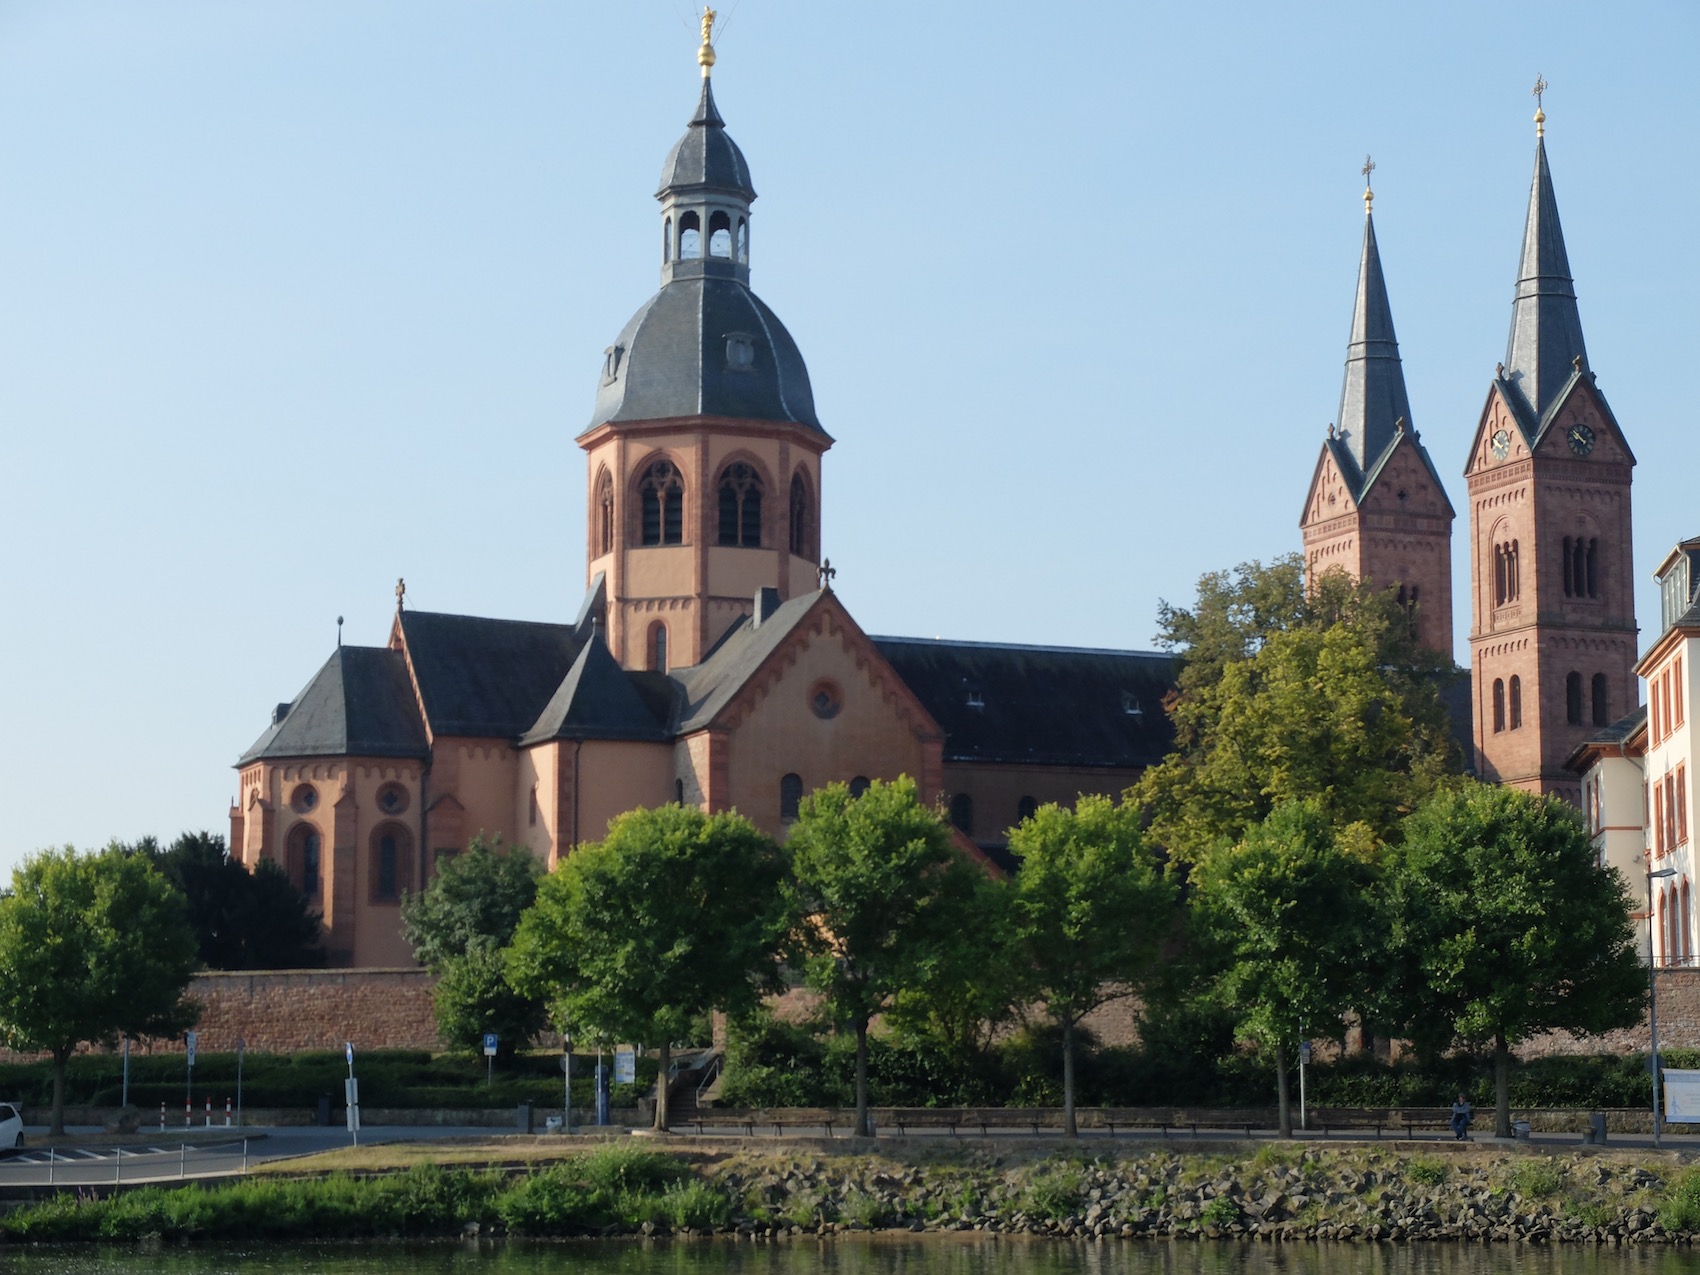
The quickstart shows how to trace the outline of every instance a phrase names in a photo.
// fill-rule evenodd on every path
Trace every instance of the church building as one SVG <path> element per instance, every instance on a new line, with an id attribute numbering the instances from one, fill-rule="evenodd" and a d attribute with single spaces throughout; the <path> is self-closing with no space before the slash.
<path id="1" fill-rule="evenodd" d="M 665 158 L 660 185 L 661 284 L 603 353 L 590 420 L 577 440 L 587 457 L 586 595 L 568 620 L 544 623 L 411 611 L 402 585 L 385 647 L 339 647 L 240 758 L 229 845 L 244 864 L 278 861 L 321 912 L 333 965 L 388 966 L 412 963 L 400 932 L 399 902 L 477 835 L 526 848 L 551 867 L 628 809 L 674 802 L 742 813 L 770 834 L 783 836 L 806 792 L 837 780 L 853 788 L 907 774 L 948 814 L 962 848 L 1006 867 L 1005 831 L 1043 802 L 1071 803 L 1082 793 L 1120 794 L 1172 741 L 1162 701 L 1171 684 L 1169 657 L 1148 653 L 868 636 L 831 588 L 832 570 L 823 553 L 825 456 L 834 442 L 818 417 L 802 352 L 777 316 L 750 288 L 752 176 L 715 103 L 710 14 L 704 20 L 699 101 L 684 134 Z"/>

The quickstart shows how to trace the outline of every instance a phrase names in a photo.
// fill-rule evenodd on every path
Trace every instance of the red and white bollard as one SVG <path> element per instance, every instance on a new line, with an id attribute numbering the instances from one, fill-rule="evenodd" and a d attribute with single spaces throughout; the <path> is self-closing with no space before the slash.
<path id="1" fill-rule="evenodd" d="M 192 1128 L 192 1102 L 190 1098 L 186 1096 L 185 1103 L 185 1128 Z"/>
<path id="2" fill-rule="evenodd" d="M 162 1133 L 166 1130 L 166 1104 L 163 1100 L 160 1104 L 160 1129 Z"/>
<path id="3" fill-rule="evenodd" d="M 205 1101 L 205 1127 L 212 1128 L 212 1101 L 210 1095 Z"/>
<path id="4" fill-rule="evenodd" d="M 224 1125 L 227 1129 L 232 1126 L 232 1114 L 233 1114 L 231 1098 L 227 1096 L 224 1117 Z"/>

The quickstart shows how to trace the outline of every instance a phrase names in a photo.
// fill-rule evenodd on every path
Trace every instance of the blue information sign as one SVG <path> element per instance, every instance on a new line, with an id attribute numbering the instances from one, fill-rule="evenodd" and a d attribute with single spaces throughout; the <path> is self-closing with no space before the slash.
<path id="1" fill-rule="evenodd" d="M 495 1033 L 485 1033 L 483 1039 L 483 1051 L 486 1056 L 495 1056 L 498 1051 L 498 1035 Z"/>

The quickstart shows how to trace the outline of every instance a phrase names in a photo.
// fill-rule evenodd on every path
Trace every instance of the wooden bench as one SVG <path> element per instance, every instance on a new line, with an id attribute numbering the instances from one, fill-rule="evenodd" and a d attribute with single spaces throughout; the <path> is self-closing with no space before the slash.
<path id="1" fill-rule="evenodd" d="M 827 1138 L 835 1137 L 834 1128 L 852 1123 L 842 1112 L 834 1109 L 782 1108 L 774 1109 L 700 1111 L 690 1122 L 700 1136 L 706 1129 L 718 1127 L 740 1128 L 746 1136 L 754 1136 L 757 1129 L 771 1128 L 775 1136 L 781 1135 L 786 1128 L 824 1128 Z"/>
<path id="2" fill-rule="evenodd" d="M 900 1136 L 907 1136 L 910 1129 L 947 1129 L 952 1136 L 958 1136 L 964 1113 L 960 1109 L 932 1108 L 894 1108 L 879 1113 L 875 1124 L 888 1123 L 896 1125 Z"/>

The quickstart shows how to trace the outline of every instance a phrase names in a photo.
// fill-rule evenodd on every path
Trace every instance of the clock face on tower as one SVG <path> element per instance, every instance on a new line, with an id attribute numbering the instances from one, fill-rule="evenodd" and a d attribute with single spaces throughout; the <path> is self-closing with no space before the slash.
<path id="1" fill-rule="evenodd" d="M 1580 423 L 1572 424 L 1567 433 L 1567 440 L 1570 448 L 1577 456 L 1586 456 L 1592 451 L 1595 441 L 1594 431 L 1587 425 Z"/>
<path id="2" fill-rule="evenodd" d="M 1511 440 L 1508 430 L 1500 429 L 1493 434 L 1491 442 L 1494 456 L 1500 460 L 1506 459 L 1509 453 Z"/>

